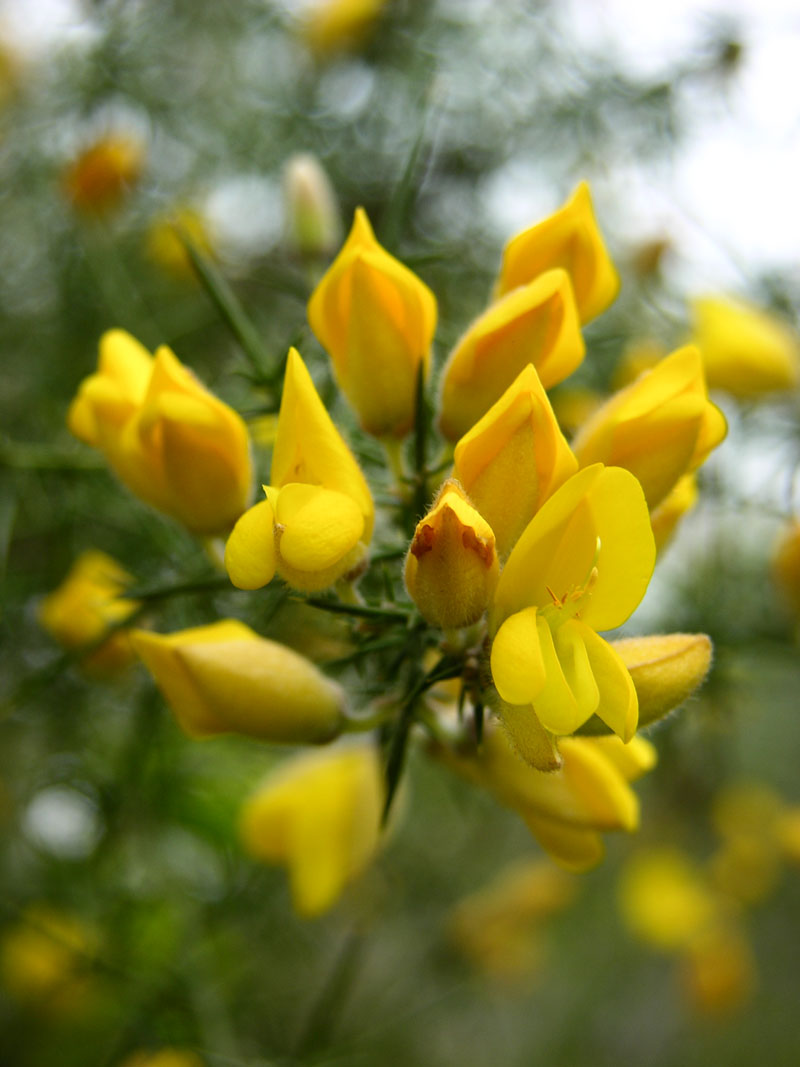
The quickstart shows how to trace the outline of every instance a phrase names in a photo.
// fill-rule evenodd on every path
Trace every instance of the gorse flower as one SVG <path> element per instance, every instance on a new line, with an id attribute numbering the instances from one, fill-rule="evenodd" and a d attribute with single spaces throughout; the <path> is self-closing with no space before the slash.
<path id="1" fill-rule="evenodd" d="M 141 630 L 132 632 L 134 648 L 158 684 L 183 729 L 194 738 L 232 732 L 281 743 L 322 743 L 332 740 L 342 730 L 345 695 L 339 686 L 320 672 L 310 661 L 282 644 L 263 638 L 238 620 L 229 619 L 164 635 Z"/>
<path id="2" fill-rule="evenodd" d="M 271 484 L 264 487 L 267 498 L 247 511 L 237 523 L 226 545 L 225 565 L 233 583 L 243 589 L 256 589 L 270 582 L 277 571 L 290 586 L 307 591 L 323 589 L 362 563 L 373 530 L 374 508 L 370 491 L 357 463 L 325 409 L 299 353 L 293 349 L 289 352 L 271 470 Z"/>
<path id="3" fill-rule="evenodd" d="M 119 479 L 144 501 L 185 524 L 192 532 L 209 535 L 227 532 L 244 509 L 250 496 L 252 475 L 249 440 L 245 426 L 238 414 L 208 391 L 165 345 L 153 357 L 132 336 L 121 330 L 111 330 L 101 337 L 98 371 L 84 380 L 68 412 L 68 426 L 75 436 L 100 450 Z"/>
<path id="4" fill-rule="evenodd" d="M 282 865 L 288 869 L 293 906 L 299 915 L 311 919 L 332 908 L 348 883 L 364 871 L 378 849 L 384 790 L 379 761 L 374 747 L 368 744 L 345 744 L 319 753 L 298 755 L 280 764 L 241 808 L 240 831 L 245 849 L 256 859 Z"/>
<path id="5" fill-rule="evenodd" d="M 588 184 L 582 181 L 567 202 L 554 214 L 512 238 L 504 249 L 501 269 L 496 288 L 497 297 L 527 283 L 551 268 L 562 268 L 569 273 L 581 322 L 585 323 L 597 316 L 613 302 L 619 290 L 619 277 L 605 246 L 595 218 Z"/>
<path id="6" fill-rule="evenodd" d="M 436 300 L 429 288 L 413 273 L 378 244 L 364 210 L 358 208 L 349 237 L 309 300 L 308 317 L 312 330 L 331 357 L 337 381 L 367 432 L 379 436 L 402 436 L 409 431 L 415 418 L 418 374 L 427 374 L 437 315 Z"/>
<path id="7" fill-rule="evenodd" d="M 66 170 L 63 181 L 65 194 L 74 207 L 88 215 L 102 215 L 118 207 L 128 189 L 134 185 L 139 178 L 144 165 L 145 149 L 141 141 L 132 135 L 119 133 L 110 133 L 101 137 L 79 154 Z"/>

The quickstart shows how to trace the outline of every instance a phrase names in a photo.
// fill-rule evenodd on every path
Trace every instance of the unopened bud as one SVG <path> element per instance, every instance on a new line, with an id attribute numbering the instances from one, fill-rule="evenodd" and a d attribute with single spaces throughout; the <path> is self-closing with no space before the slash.
<path id="1" fill-rule="evenodd" d="M 333 252 L 341 240 L 341 222 L 334 192 L 328 176 L 315 156 L 306 153 L 293 155 L 286 164 L 284 174 L 284 190 L 288 239 L 293 250 L 304 256 L 322 256 Z"/>
<path id="2" fill-rule="evenodd" d="M 710 667 L 712 656 L 712 644 L 708 635 L 675 633 L 623 639 L 610 643 L 623 661 L 633 680 L 639 703 L 639 727 L 645 726 L 660 719 L 683 703 L 703 682 Z"/>

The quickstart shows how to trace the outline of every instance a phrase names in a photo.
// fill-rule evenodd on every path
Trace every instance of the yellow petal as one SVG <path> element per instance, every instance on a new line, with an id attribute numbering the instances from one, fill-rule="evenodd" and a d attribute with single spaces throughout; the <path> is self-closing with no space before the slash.
<path id="1" fill-rule="evenodd" d="M 240 517 L 227 541 L 225 551 L 225 566 L 232 583 L 240 589 L 256 589 L 268 584 L 274 576 L 276 568 L 276 554 L 274 540 L 274 519 L 273 510 L 268 500 L 264 500 L 252 507 Z"/>
<path id="2" fill-rule="evenodd" d="M 503 623 L 494 638 L 491 650 L 491 668 L 493 680 L 501 697 L 510 704 L 531 705 L 541 691 L 545 683 L 545 665 L 540 644 L 540 637 L 536 607 L 531 607 L 509 616 Z"/>
<path id="3" fill-rule="evenodd" d="M 632 831 L 638 827 L 639 817 L 639 805 L 637 797 L 617 768 L 591 738 L 565 738 L 560 743 L 563 760 L 562 772 L 570 788 L 585 805 L 590 814 L 589 819 L 593 827 L 599 829 L 620 829 Z"/>
<path id="4" fill-rule="evenodd" d="M 144 400 L 153 369 L 153 358 L 144 346 L 126 331 L 119 329 L 112 329 L 103 334 L 99 343 L 99 354 L 98 373 L 113 380 L 132 403 L 139 404 Z"/>
<path id="5" fill-rule="evenodd" d="M 290 567 L 312 572 L 326 570 L 345 557 L 358 543 L 363 531 L 363 517 L 355 501 L 342 493 L 311 485 L 294 483 L 283 486 L 280 491 L 274 519 L 280 528 L 279 555 Z"/>
<path id="6" fill-rule="evenodd" d="M 565 869 L 576 872 L 583 872 L 597 865 L 603 858 L 605 851 L 601 835 L 594 830 L 577 827 L 529 813 L 522 816 L 531 833 L 550 856 Z"/>
<path id="7" fill-rule="evenodd" d="M 618 652 L 583 622 L 574 619 L 570 625 L 579 632 L 587 654 L 592 674 L 598 687 L 599 699 L 595 709 L 598 716 L 624 741 L 629 741 L 635 733 L 638 723 L 638 703 L 637 692 L 630 674 Z"/>

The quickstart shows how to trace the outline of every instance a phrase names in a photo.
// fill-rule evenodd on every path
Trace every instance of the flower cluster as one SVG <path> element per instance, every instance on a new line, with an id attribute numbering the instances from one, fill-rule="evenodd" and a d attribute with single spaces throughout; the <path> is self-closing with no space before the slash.
<path id="1" fill-rule="evenodd" d="M 147 502 L 201 535 L 227 535 L 224 565 L 236 588 L 256 591 L 280 578 L 285 595 L 338 617 L 344 652 L 328 665 L 337 682 L 296 651 L 231 617 L 170 634 L 135 630 L 131 642 L 187 733 L 195 737 L 228 731 L 288 744 L 324 744 L 344 733 L 374 731 L 374 743 L 344 741 L 281 766 L 244 808 L 242 838 L 252 856 L 289 867 L 294 905 L 305 916 L 326 910 L 375 853 L 411 740 L 426 738 L 426 752 L 521 815 L 542 846 L 563 865 L 579 870 L 599 861 L 604 830 L 636 828 L 639 805 L 629 783 L 655 764 L 655 749 L 636 731 L 681 704 L 701 682 L 710 665 L 711 643 L 701 634 L 612 639 L 606 635 L 626 622 L 647 592 L 668 508 L 671 526 L 688 503 L 686 482 L 726 434 L 725 419 L 707 395 L 701 352 L 691 345 L 669 354 L 593 412 L 569 443 L 546 392 L 575 371 L 587 354 L 581 327 L 612 303 L 620 283 L 596 221 L 588 187 L 583 183 L 559 211 L 508 242 L 490 305 L 470 325 L 441 367 L 434 416 L 427 412 L 438 304 L 429 286 L 379 244 L 365 212 L 358 208 L 350 235 L 308 301 L 308 323 L 330 359 L 333 376 L 360 426 L 348 444 L 317 391 L 325 367 L 288 353 L 265 498 L 250 507 L 251 463 L 247 431 L 239 415 L 207 391 L 165 346 L 152 356 L 122 330 L 102 337 L 99 370 L 83 383 L 68 416 L 74 434 L 101 450 L 120 480 Z M 378 451 L 369 434 L 384 446 L 390 462 L 368 483 L 356 455 Z M 433 457 L 431 440 L 438 427 L 441 455 Z"/>

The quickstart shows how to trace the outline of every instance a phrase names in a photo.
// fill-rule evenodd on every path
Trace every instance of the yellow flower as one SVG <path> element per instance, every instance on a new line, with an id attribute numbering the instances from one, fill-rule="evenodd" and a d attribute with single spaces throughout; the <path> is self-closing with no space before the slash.
<path id="1" fill-rule="evenodd" d="M 196 1054 L 190 1051 L 174 1048 L 165 1048 L 155 1051 L 138 1051 L 125 1059 L 119 1067 L 204 1067 L 204 1061 Z"/>
<path id="2" fill-rule="evenodd" d="M 538 771 L 520 758 L 506 732 L 492 721 L 485 726 L 483 741 L 479 750 L 461 754 L 448 750 L 435 750 L 434 754 L 459 775 L 491 792 L 500 803 L 521 815 L 534 837 L 559 864 L 573 870 L 584 870 L 598 863 L 603 855 L 602 831 L 618 830 L 633 831 L 638 828 L 639 814 L 638 800 L 628 783 L 653 767 L 656 759 L 655 749 L 644 739 L 636 737 L 626 744 L 613 736 L 593 738 L 574 737 L 560 741 L 562 764 L 556 771 Z"/>
<path id="3" fill-rule="evenodd" d="M 662 502 L 683 475 L 694 471 L 723 439 L 727 429 L 724 415 L 708 400 L 700 353 L 694 346 L 687 346 L 674 352 L 606 402 L 581 429 L 573 442 L 573 449 L 582 467 L 597 462 L 623 467 L 631 471 L 642 485 L 649 507 L 654 509 Z"/>
<path id="4" fill-rule="evenodd" d="M 185 234 L 196 248 L 208 257 L 214 257 L 215 251 L 209 221 L 197 210 L 184 207 L 169 215 L 159 217 L 153 220 L 148 229 L 145 240 L 145 249 L 148 257 L 168 274 L 182 280 L 195 280 L 195 270 L 180 234 Z"/>
<path id="5" fill-rule="evenodd" d="M 779 824 L 783 808 L 780 798 L 768 787 L 755 783 L 737 782 L 721 788 L 713 800 L 712 815 L 715 828 L 722 839 L 709 864 L 710 877 L 718 891 L 745 905 L 753 905 L 765 899 L 776 887 L 780 874 L 780 859 Z"/>
<path id="6" fill-rule="evenodd" d="M 321 57 L 341 51 L 357 50 L 366 41 L 387 0 L 315 0 L 301 27 L 303 37 L 311 50 Z"/>
<path id="7" fill-rule="evenodd" d="M 443 485 L 430 511 L 417 525 L 405 563 L 405 579 L 407 590 L 427 622 L 445 629 L 464 627 L 476 622 L 485 611 L 498 579 L 499 564 L 492 529 L 473 506 L 457 482 L 448 479 Z"/>
<path id="8" fill-rule="evenodd" d="M 412 427 L 415 415 L 418 373 L 427 373 L 437 314 L 435 298 L 429 288 L 411 271 L 382 248 L 376 240 L 365 212 L 360 208 L 356 211 L 353 227 L 341 251 L 313 293 L 307 309 L 311 328 L 332 359 L 337 381 L 367 432 L 379 436 L 402 436 Z"/>
<path id="9" fill-rule="evenodd" d="M 74 207 L 88 214 L 103 214 L 117 207 L 127 191 L 140 177 L 144 161 L 144 147 L 139 140 L 129 135 L 111 133 L 102 137 L 83 151 L 70 165 L 64 176 L 64 188 L 67 197 Z"/>
<path id="10" fill-rule="evenodd" d="M 772 576 L 776 586 L 794 612 L 796 617 L 800 618 L 800 520 L 794 519 L 781 533 L 773 553 L 772 568 Z"/>
<path id="11" fill-rule="evenodd" d="M 80 650 L 94 645 L 98 646 L 82 658 L 83 665 L 91 673 L 110 675 L 124 669 L 135 658 L 127 631 L 117 630 L 104 641 L 102 639 L 109 629 L 116 626 L 132 615 L 138 608 L 138 603 L 122 596 L 133 578 L 112 558 L 97 550 L 89 550 L 80 555 L 59 587 L 43 599 L 39 607 L 39 622 L 67 650 Z"/>
<path id="12" fill-rule="evenodd" d="M 703 682 L 711 665 L 712 643 L 706 634 L 674 633 L 670 634 L 618 639 L 611 642 L 631 676 L 637 695 L 639 711 L 639 726 L 645 726 L 660 719 L 670 711 L 680 706 Z"/>
<path id="13" fill-rule="evenodd" d="M 373 746 L 359 742 L 318 753 L 305 753 L 284 761 L 245 804 L 240 818 L 241 836 L 245 848 L 254 858 L 288 867 L 292 901 L 295 911 L 304 918 L 316 917 L 334 906 L 347 884 L 361 874 L 376 853 L 379 843 L 384 786 L 377 754 Z"/>
<path id="14" fill-rule="evenodd" d="M 306 591 L 324 589 L 361 564 L 372 533 L 375 512 L 371 494 L 359 466 L 329 416 L 297 351 L 290 349 L 287 365 L 271 470 L 271 485 L 264 487 L 267 499 L 250 508 L 237 522 L 225 548 L 225 565 L 233 584 L 242 589 L 256 589 L 270 582 L 276 572 L 291 586 Z"/>
<path id="15" fill-rule="evenodd" d="M 562 270 L 551 270 L 516 289 L 493 304 L 471 325 L 452 351 L 443 370 L 439 422 L 442 433 L 451 440 L 459 439 L 498 400 L 528 364 L 533 364 L 545 389 L 555 385 L 573 372 L 583 359 L 585 350 L 573 294 L 568 275 Z"/>
<path id="16" fill-rule="evenodd" d="M 619 898 L 622 916 L 632 933 L 644 942 L 664 951 L 684 950 L 717 916 L 718 902 L 686 855 L 673 848 L 663 847 L 639 852 L 627 864 L 620 881 Z"/>
<path id="17" fill-rule="evenodd" d="M 746 303 L 715 297 L 707 297 L 695 301 L 693 305 L 693 340 L 702 352 L 708 386 L 724 390 L 735 396 L 745 398 L 771 392 L 796 388 L 800 379 L 800 348 L 796 334 L 778 319 Z"/>
<path id="18" fill-rule="evenodd" d="M 86 1010 L 90 1006 L 94 992 L 91 972 L 93 955 L 97 947 L 95 933 L 73 916 L 55 910 L 48 905 L 36 904 L 26 909 L 20 922 L 6 929 L 0 942 L 0 978 L 3 987 L 16 1001 L 63 1016 L 73 1016 Z"/>
<path id="19" fill-rule="evenodd" d="M 739 923 L 727 919 L 706 929 L 691 943 L 685 956 L 682 975 L 685 992 L 693 1008 L 705 1015 L 730 1017 L 751 999 L 756 983 L 756 965 L 751 948 Z"/>
<path id="20" fill-rule="evenodd" d="M 503 395 L 456 445 L 454 456 L 454 474 L 494 533 L 500 558 L 506 557 L 522 531 L 547 498 L 577 470 L 577 462 L 558 425 L 544 389 L 534 368 L 528 364 Z"/>
<path id="21" fill-rule="evenodd" d="M 192 628 L 164 635 L 138 630 L 131 634 L 134 648 L 152 675 L 184 731 L 194 738 L 232 732 L 280 743 L 326 743 L 340 734 L 345 697 L 340 687 L 321 673 L 310 661 L 283 645 L 261 637 L 240 621 L 228 618 L 209 625 Z"/>
<path id="22" fill-rule="evenodd" d="M 557 388 L 549 397 L 557 422 L 567 436 L 571 438 L 585 422 L 589 419 L 605 400 L 605 396 L 597 390 L 580 386 L 564 385 Z"/>
<path id="23" fill-rule="evenodd" d="M 458 902 L 448 923 L 451 941 L 472 962 L 493 976 L 508 981 L 516 981 L 531 974 L 541 959 L 540 928 L 545 920 L 570 904 L 575 894 L 575 879 L 546 860 L 518 861 L 503 869 L 489 885 Z"/>
<path id="24" fill-rule="evenodd" d="M 633 680 L 619 655 L 596 631 L 619 627 L 637 606 L 647 588 L 656 556 L 644 494 L 635 478 L 625 470 L 598 464 L 579 472 L 562 485 L 535 515 L 515 546 L 501 574 L 490 613 L 491 672 L 504 706 L 499 711 L 521 754 L 535 762 L 528 732 L 541 732 L 537 724 L 556 735 L 571 734 L 595 713 L 615 732 L 627 740 L 633 736 L 639 713 Z"/>
<path id="25" fill-rule="evenodd" d="M 335 195 L 327 175 L 316 156 L 306 153 L 300 153 L 289 158 L 284 169 L 283 184 L 288 240 L 292 249 L 301 255 L 310 256 L 326 255 L 334 250 L 341 238 L 341 222 Z"/>
<path id="26" fill-rule="evenodd" d="M 581 182 L 569 200 L 553 215 L 516 235 L 505 247 L 496 292 L 498 297 L 528 282 L 556 266 L 565 269 L 570 277 L 581 322 L 585 323 L 597 316 L 613 302 L 619 290 L 619 277 L 606 249 L 595 218 L 588 183 Z"/>
<path id="27" fill-rule="evenodd" d="M 208 391 L 165 345 L 159 348 L 153 358 L 129 333 L 114 329 L 101 337 L 98 371 L 84 380 L 68 414 L 68 427 L 78 438 L 99 449 L 122 482 L 144 501 L 180 521 L 195 533 L 210 535 L 227 531 L 246 506 L 251 486 L 250 444 L 244 423 L 234 411 Z"/>
<path id="28" fill-rule="evenodd" d="M 651 513 L 651 523 L 657 551 L 661 553 L 670 542 L 678 525 L 686 513 L 694 507 L 698 498 L 697 477 L 693 474 L 688 474 L 680 478 L 673 488 L 661 502 Z"/>

